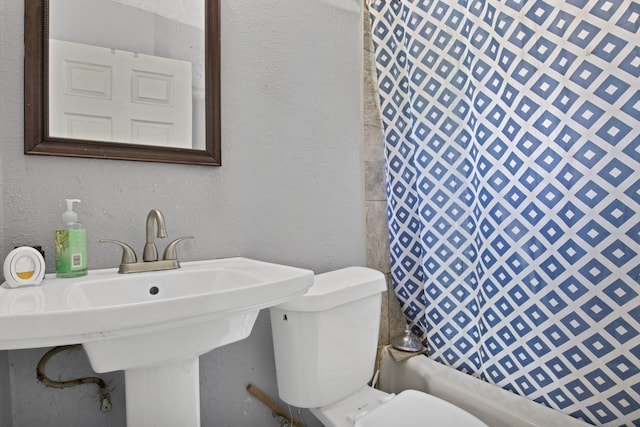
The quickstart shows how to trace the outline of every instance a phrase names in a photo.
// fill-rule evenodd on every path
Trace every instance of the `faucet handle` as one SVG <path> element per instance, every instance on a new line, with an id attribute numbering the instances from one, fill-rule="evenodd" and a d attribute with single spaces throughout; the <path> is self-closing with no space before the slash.
<path id="1" fill-rule="evenodd" d="M 167 245 L 164 251 L 163 258 L 163 260 L 177 260 L 177 254 L 176 247 L 178 243 L 184 240 L 188 239 L 192 239 L 195 237 L 191 236 L 183 236 L 176 239 Z"/>
<path id="2" fill-rule="evenodd" d="M 133 263 L 137 262 L 137 257 L 132 247 L 125 243 L 117 240 L 107 239 L 99 239 L 99 243 L 111 243 L 116 244 L 122 247 L 123 251 L 122 257 L 121 264 L 126 264 Z"/>

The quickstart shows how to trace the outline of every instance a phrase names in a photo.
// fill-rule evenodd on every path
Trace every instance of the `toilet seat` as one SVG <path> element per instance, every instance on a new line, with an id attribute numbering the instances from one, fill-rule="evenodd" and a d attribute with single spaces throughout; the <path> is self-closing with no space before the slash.
<path id="1" fill-rule="evenodd" d="M 437 397 L 414 390 L 405 390 L 376 409 L 356 421 L 355 427 L 387 427 L 395 425 L 416 425 L 432 427 L 488 427 L 485 423 L 469 413 L 458 407 Z"/>
<path id="2" fill-rule="evenodd" d="M 484 422 L 460 408 L 435 396 L 414 390 L 405 390 L 397 395 L 386 393 L 380 390 L 366 386 L 351 395 L 339 401 L 323 407 L 310 409 L 312 413 L 326 426 L 335 427 L 386 427 L 400 425 L 434 427 L 488 427 Z"/>
<path id="3" fill-rule="evenodd" d="M 314 416 L 320 420 L 325 426 L 332 427 L 353 427 L 358 419 L 375 410 L 390 398 L 394 396 L 377 389 L 367 386 L 363 386 L 354 393 L 334 403 L 318 408 L 311 408 L 310 410 Z"/>

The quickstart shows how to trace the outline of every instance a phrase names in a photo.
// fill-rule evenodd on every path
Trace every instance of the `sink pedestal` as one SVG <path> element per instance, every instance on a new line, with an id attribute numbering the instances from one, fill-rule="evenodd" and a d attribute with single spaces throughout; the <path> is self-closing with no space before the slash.
<path id="1" fill-rule="evenodd" d="M 127 427 L 162 427 L 167 426 L 200 427 L 199 357 L 163 365 L 125 370 L 126 411 Z"/>
<path id="2" fill-rule="evenodd" d="M 141 334 L 102 339 L 83 344 L 93 369 L 97 372 L 109 372 L 123 369 L 125 374 L 126 409 L 127 427 L 200 427 L 200 403 L 199 356 L 213 349 L 244 339 L 249 336 L 258 315 L 258 310 L 221 317 L 159 330 L 151 330 Z"/>

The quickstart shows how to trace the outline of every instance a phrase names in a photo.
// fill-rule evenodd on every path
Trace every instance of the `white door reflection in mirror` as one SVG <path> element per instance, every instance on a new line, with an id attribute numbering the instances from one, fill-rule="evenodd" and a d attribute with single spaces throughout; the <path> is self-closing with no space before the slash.
<path id="1" fill-rule="evenodd" d="M 50 136 L 54 137 L 129 143 L 147 145 L 160 145 L 169 147 L 192 148 L 192 101 L 191 66 L 190 62 L 50 39 L 49 44 L 49 73 L 50 85 L 49 100 Z"/>
<path id="2" fill-rule="evenodd" d="M 57 138 L 197 149 L 203 149 L 206 139 L 205 82 L 204 0 L 50 0 L 49 15 L 49 136 Z"/>

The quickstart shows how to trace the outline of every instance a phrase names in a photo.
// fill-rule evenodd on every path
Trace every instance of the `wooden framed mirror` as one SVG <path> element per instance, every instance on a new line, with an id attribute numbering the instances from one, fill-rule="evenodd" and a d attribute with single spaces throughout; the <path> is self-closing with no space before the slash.
<path id="1" fill-rule="evenodd" d="M 109 12 L 97 11 L 88 5 L 87 0 L 26 0 L 25 5 L 25 69 L 24 76 L 25 154 L 113 159 L 217 166 L 221 164 L 220 74 L 220 0 L 199 0 L 155 2 L 160 8 L 163 3 L 168 10 L 149 10 L 151 2 L 136 0 L 91 0 L 100 6 L 110 8 Z M 153 36 L 120 37 L 121 40 L 147 40 L 148 50 L 161 51 L 148 53 L 141 46 L 121 47 L 122 41 L 95 42 L 107 32 L 120 33 L 127 19 L 143 30 L 141 22 L 149 21 L 153 27 Z M 135 112 L 138 116 L 125 118 L 123 124 L 103 111 L 102 101 L 117 102 L 121 99 L 132 104 L 131 109 L 150 107 L 143 112 Z M 94 52 L 135 61 L 124 72 L 134 76 L 134 80 L 118 80 L 116 67 L 94 59 Z M 90 41 L 62 40 L 62 46 L 70 46 L 71 50 L 60 49 L 58 41 L 49 35 L 85 25 Z M 107 30 L 91 27 L 91 20 L 74 9 L 69 14 L 67 2 L 80 2 L 73 6 L 91 10 Z M 177 22 L 171 9 L 177 4 L 190 14 L 196 9 L 201 12 Z M 177 46 L 175 40 L 181 39 L 185 33 L 201 34 L 202 40 L 182 40 L 185 46 Z M 162 116 L 158 107 L 162 103 L 171 112 L 180 111 L 178 119 Z M 200 52 L 201 59 L 172 58 L 172 53 L 196 56 Z M 117 22 L 109 28 L 109 20 L 104 17 L 117 12 Z M 127 111 L 131 108 L 117 104 L 108 111 Z M 172 69 L 174 62 L 183 72 L 176 75 L 164 68 Z M 181 76 L 186 76 L 194 82 L 190 87 Z M 66 96 L 71 102 L 66 104 L 58 99 Z M 77 61 L 72 58 L 90 58 L 86 61 Z M 83 91 L 91 99 L 82 100 Z M 147 18 L 132 18 L 133 13 Z M 188 8 L 189 3 L 196 4 L 195 8 Z M 139 65 L 143 58 L 147 65 Z M 181 120 L 182 126 L 174 125 Z M 122 61 L 117 59 L 118 68 Z"/>

